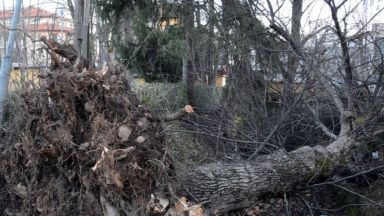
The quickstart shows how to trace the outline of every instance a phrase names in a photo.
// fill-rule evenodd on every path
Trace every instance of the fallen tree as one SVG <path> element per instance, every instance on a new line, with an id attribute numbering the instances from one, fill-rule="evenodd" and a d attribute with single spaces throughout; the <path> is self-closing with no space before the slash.
<path id="1" fill-rule="evenodd" d="M 17 142 L 11 143 L 2 141 L 3 149 L 1 157 L 1 176 L 10 201 L 2 210 L 10 214 L 36 215 L 98 215 L 102 212 L 106 215 L 146 215 L 155 214 L 180 215 L 187 212 L 191 215 L 201 215 L 201 208 L 179 197 L 183 195 L 192 197 L 198 202 L 204 203 L 208 209 L 218 214 L 242 207 L 248 207 L 263 196 L 294 190 L 297 185 L 308 182 L 317 177 L 330 175 L 335 166 L 350 162 L 350 152 L 361 144 L 354 139 L 350 130 L 350 121 L 353 115 L 346 111 L 341 114 L 341 131 L 337 139 L 327 146 L 304 146 L 292 152 L 278 151 L 272 154 L 257 157 L 254 161 L 227 163 L 223 162 L 208 164 L 182 172 L 175 170 L 166 150 L 163 131 L 163 121 L 178 119 L 191 110 L 188 106 L 178 114 L 168 116 L 163 120 L 159 120 L 143 107 L 139 103 L 123 76 L 120 68 L 112 65 L 101 70 L 90 69 L 89 61 L 77 55 L 75 50 L 51 40 L 42 38 L 53 58 L 53 66 L 51 71 L 42 75 L 45 84 L 37 91 L 27 90 L 22 94 L 23 102 L 23 112 L 18 122 L 22 125 L 17 133 Z M 175 189 L 176 183 L 182 187 Z"/>
<path id="2" fill-rule="evenodd" d="M 92 69 L 89 61 L 78 55 L 71 46 L 65 46 L 43 37 L 42 41 L 52 58 L 52 69 L 41 74 L 41 88 L 34 90 L 26 89 L 21 94 L 21 111 L 14 116 L 10 132 L 3 131 L 2 149 L 0 170 L 7 201 L 0 210 L 6 215 L 103 215 L 149 215 L 170 212 L 169 215 L 176 215 L 189 212 L 200 212 L 201 208 L 179 197 L 173 202 L 168 201 L 170 197 L 176 197 L 172 190 L 175 174 L 172 162 L 166 151 L 162 122 L 139 104 L 135 95 L 131 90 L 121 68 L 112 64 L 100 70 Z M 188 106 L 179 113 L 170 116 L 175 118 L 193 110 Z"/>
<path id="3" fill-rule="evenodd" d="M 357 83 L 354 77 L 354 68 L 352 64 L 346 37 L 347 33 L 341 30 L 337 12 L 345 2 L 338 4 L 331 0 L 326 1 L 330 8 L 337 35 L 341 45 L 343 67 L 342 65 L 343 77 L 342 87 L 338 88 L 333 84 L 329 75 L 325 72 L 326 68 L 321 64 L 321 60 L 315 63 L 315 67 L 310 62 L 303 54 L 301 48 L 302 44 L 274 23 L 274 12 L 268 0 L 268 4 L 271 14 L 271 27 L 288 42 L 293 51 L 302 62 L 302 70 L 310 74 L 315 68 L 320 71 L 315 75 L 319 77 L 318 85 L 323 87 L 328 97 L 333 99 L 334 104 L 340 113 L 340 131 L 337 135 L 319 121 L 317 122 L 322 131 L 334 141 L 325 146 L 317 145 L 313 147 L 309 146 L 303 146 L 291 152 L 280 151 L 266 156 L 259 156 L 253 161 L 230 163 L 219 162 L 198 167 L 194 170 L 181 174 L 180 178 L 185 188 L 198 200 L 209 205 L 213 212 L 224 212 L 238 208 L 251 206 L 255 201 L 268 195 L 293 191 L 300 184 L 306 185 L 319 176 L 326 177 L 330 175 L 336 167 L 351 164 L 355 160 L 353 152 L 362 148 L 366 144 L 358 142 L 356 136 L 359 126 L 356 120 L 358 114 L 364 113 L 369 116 L 367 122 L 371 119 L 381 118 L 382 112 L 372 111 L 368 115 L 366 110 L 360 108 L 362 99 L 357 99 Z M 374 131 L 364 131 L 366 137 L 374 135 Z M 301 14 L 297 13 L 292 16 L 299 16 L 298 29 L 300 29 Z M 314 110 L 314 116 L 319 116 Z M 370 106 L 368 102 L 363 106 Z"/>
<path id="4" fill-rule="evenodd" d="M 201 166 L 192 171 L 181 174 L 181 177 L 184 187 L 200 202 L 207 204 L 213 213 L 221 213 L 236 209 L 252 206 L 256 201 L 261 199 L 266 196 L 293 191 L 298 185 L 307 183 L 318 177 L 325 177 L 331 174 L 333 170 L 338 165 L 344 165 L 350 161 L 350 152 L 360 144 L 347 136 L 341 136 L 337 140 L 325 147 L 318 145 L 314 147 L 304 146 L 294 151 L 290 152 L 278 151 L 274 154 L 263 156 L 259 156 L 256 160 L 232 163 L 226 163 L 220 162 Z"/>

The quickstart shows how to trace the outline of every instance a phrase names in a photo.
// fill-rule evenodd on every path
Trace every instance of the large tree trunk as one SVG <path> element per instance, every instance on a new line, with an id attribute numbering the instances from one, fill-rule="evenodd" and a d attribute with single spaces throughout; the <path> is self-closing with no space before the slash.
<path id="1" fill-rule="evenodd" d="M 295 43 L 299 46 L 301 45 L 301 36 L 300 32 L 301 28 L 302 8 L 303 1 L 301 0 L 293 0 L 292 5 L 292 14 L 291 21 L 292 19 L 291 30 L 291 36 Z M 285 78 L 289 84 L 293 84 L 294 82 L 295 75 L 298 65 L 298 63 L 299 59 L 295 53 L 290 53 L 288 57 L 288 64 L 287 73 Z"/>
<path id="2" fill-rule="evenodd" d="M 72 215 L 83 211 L 82 202 L 87 202 L 95 211 L 100 213 L 100 204 L 94 197 L 94 191 L 101 191 L 100 200 L 109 199 L 116 209 L 129 210 L 123 197 L 127 196 L 131 200 L 132 193 L 123 194 L 136 189 L 144 191 L 138 197 L 138 202 L 154 191 L 165 191 L 165 185 L 173 182 L 174 170 L 170 159 L 165 152 L 165 141 L 159 131 L 163 131 L 161 122 L 139 105 L 133 93 L 127 98 L 122 94 L 131 91 L 126 81 L 114 82 L 111 75 L 118 76 L 121 72 L 85 70 L 81 67 L 80 70 L 71 70 L 65 73 L 55 71 L 57 76 L 46 77 L 48 85 L 38 91 L 48 91 L 56 109 L 46 112 L 42 109 L 27 109 L 33 120 L 28 120 L 26 137 L 22 140 L 32 140 L 32 122 L 38 119 L 37 128 L 43 128 L 47 125 L 53 125 L 56 120 L 51 114 L 55 112 L 69 117 L 59 122 L 61 125 L 46 131 L 39 129 L 35 136 L 47 141 L 41 143 L 54 143 L 47 147 L 38 143 L 22 143 L 20 148 L 33 148 L 23 153 L 26 158 L 37 157 L 36 161 L 43 161 L 48 158 L 60 168 L 55 171 L 56 175 L 47 175 L 41 171 L 42 179 L 48 179 L 55 187 L 47 187 L 54 190 L 60 189 L 65 196 L 67 192 L 66 184 L 57 184 L 57 179 L 65 182 L 70 181 L 74 191 L 80 195 L 79 200 L 73 200 L 73 205 L 66 205 L 67 212 L 73 209 Z M 350 134 L 349 121 L 353 116 L 346 110 L 341 116 L 341 129 L 338 139 L 326 146 L 304 146 L 292 152 L 278 151 L 273 154 L 258 157 L 255 161 L 228 163 L 221 162 L 204 165 L 192 170 L 187 170 L 179 176 L 180 183 L 192 196 L 216 212 L 224 212 L 234 209 L 250 206 L 264 195 L 290 191 L 296 186 L 320 175 L 329 175 L 336 165 L 348 161 L 348 155 L 355 146 L 359 145 Z M 34 182 L 35 178 L 29 182 L 15 178 L 9 185 L 16 185 L 20 182 L 28 182 L 24 203 L 28 208 L 23 209 L 28 213 L 34 211 L 34 201 L 28 196 L 35 196 L 36 191 L 48 191 L 44 181 Z M 63 46 L 52 40 L 41 38 L 49 50 L 73 63 L 81 60 L 74 48 Z M 38 163 L 30 165 L 21 163 L 8 153 L 8 159 L 3 161 L 3 170 L 9 170 L 10 160 L 14 167 L 20 166 L 24 169 L 17 169 L 24 175 L 14 175 L 24 178 L 26 173 L 45 168 Z M 26 96 L 26 104 L 33 108 L 39 106 L 50 107 L 49 103 L 44 96 L 39 100 Z M 71 165 L 62 166 L 62 159 L 78 153 Z M 50 206 L 57 205 L 57 200 L 50 198 L 46 216 L 55 210 Z M 93 153 L 82 160 L 77 160 L 83 150 Z M 59 174 L 67 168 L 73 175 Z M 136 145 L 131 145 L 128 141 L 130 136 Z M 152 165 L 149 161 L 158 161 L 160 165 Z M 177 114 L 167 120 L 173 120 L 179 118 Z M 68 139 L 56 138 L 60 133 Z M 81 127 L 89 121 L 91 127 Z M 128 154 L 121 160 L 117 158 L 123 154 Z M 12 151 L 21 152 L 16 147 L 12 147 Z M 87 142 L 100 143 L 98 147 Z M 84 194 L 80 185 L 84 185 L 86 190 Z M 119 104 L 117 98 L 125 98 Z M 82 174 L 81 178 L 70 177 Z M 127 113 L 135 116 L 127 118 Z M 91 169 L 88 163 L 95 164 Z M 77 167 L 86 167 L 83 171 Z M 77 97 L 82 101 L 73 100 Z M 143 122 L 149 122 L 147 127 Z M 82 90 L 76 92 L 74 88 Z M 134 163 L 134 167 L 127 171 Z M 170 195 L 172 190 L 168 188 Z"/>
<path id="3" fill-rule="evenodd" d="M 84 0 L 75 0 L 75 5 L 74 10 L 75 8 L 74 15 L 74 35 L 73 39 L 74 41 L 74 45 L 75 49 L 79 52 L 81 51 L 82 35 L 82 24 L 83 22 Z"/>
<path id="4" fill-rule="evenodd" d="M 341 162 L 346 160 L 347 155 L 354 146 L 359 145 L 347 133 L 340 135 L 337 140 L 325 147 L 318 145 L 314 147 L 304 146 L 294 151 L 288 153 L 283 151 L 279 151 L 270 155 L 259 157 L 254 161 L 230 163 L 219 162 L 201 166 L 192 171 L 188 170 L 187 173 L 182 174 L 180 179 L 182 184 L 189 193 L 200 202 L 206 203 L 213 212 L 221 213 L 244 207 L 248 207 L 252 205 L 264 195 L 272 195 L 281 192 L 286 192 L 291 191 L 300 183 L 306 182 L 314 177 L 314 175 L 329 175 L 335 166 Z"/>
<path id="5" fill-rule="evenodd" d="M 345 34 L 341 29 L 337 15 L 337 11 L 342 5 L 336 6 L 333 0 L 326 0 L 331 9 L 337 35 L 340 41 L 343 58 L 344 69 L 346 74 L 345 79 L 346 95 L 348 99 L 348 104 L 346 110 L 341 100 L 331 86 L 328 90 L 340 112 L 340 132 L 336 140 L 326 146 L 303 146 L 294 151 L 290 152 L 278 151 L 273 154 L 258 157 L 255 161 L 228 163 L 221 162 L 208 164 L 198 167 L 192 171 L 189 170 L 185 173 L 180 174 L 180 180 L 185 189 L 195 198 L 199 201 L 204 203 L 215 212 L 220 213 L 239 208 L 251 206 L 265 195 L 270 195 L 292 191 L 300 184 L 308 184 L 313 179 L 319 176 L 326 176 L 330 175 L 337 165 L 341 165 L 349 162 L 351 153 L 360 143 L 354 139 L 352 123 L 355 115 L 353 105 L 353 78 L 351 62 Z M 300 40 L 300 36 L 301 0 L 294 1 L 292 28 L 291 35 L 272 22 L 270 27 L 283 36 L 290 44 L 292 48 L 299 58 L 291 55 L 288 67 L 289 76 L 286 80 L 290 83 L 294 84 L 294 74 L 296 70 L 299 59 L 305 60 L 301 49 Z"/>
<path id="6" fill-rule="evenodd" d="M 124 10 L 124 16 L 121 16 L 119 21 L 120 23 L 120 30 L 122 42 L 123 41 L 127 43 L 133 43 L 134 41 L 133 22 L 133 12 L 131 9 L 127 8 L 125 9 Z"/>
<path id="7" fill-rule="evenodd" d="M 194 10 L 193 1 L 188 0 L 184 0 L 183 3 L 185 3 L 185 14 L 183 22 L 182 20 L 184 27 L 185 31 L 185 35 L 186 53 L 183 59 L 183 69 L 182 80 L 186 87 L 188 103 L 192 104 L 194 103 L 193 94 L 194 85 L 195 77 L 193 65 L 194 60 L 193 45 L 193 41 L 192 36 L 193 38 L 194 18 Z"/>
<path id="8" fill-rule="evenodd" d="M 75 10 L 72 0 L 67 0 L 67 5 L 70 13 L 73 20 L 75 20 Z"/>
<path id="9" fill-rule="evenodd" d="M 208 30 L 208 41 L 207 56 L 206 71 L 208 75 L 208 84 L 211 86 L 215 86 L 216 80 L 216 74 L 215 70 L 212 69 L 214 68 L 213 61 L 213 53 L 214 44 L 213 46 L 214 30 L 214 18 L 215 14 L 214 7 L 214 0 L 210 0 L 209 3 L 209 11 Z"/>
<path id="10" fill-rule="evenodd" d="M 325 1 L 329 6 L 331 10 L 332 18 L 333 19 L 336 31 L 340 44 L 342 53 L 343 61 L 343 65 L 345 73 L 344 82 L 345 80 L 346 90 L 346 94 L 348 101 L 347 108 L 350 112 L 354 110 L 353 94 L 354 83 L 353 85 L 353 69 L 351 59 L 349 52 L 348 41 L 346 37 L 346 33 L 342 31 L 340 24 L 340 22 L 338 16 L 338 12 L 339 8 L 347 1 L 344 1 L 339 5 L 337 7 L 334 0 L 325 0 Z"/>
<path id="11" fill-rule="evenodd" d="M 91 0 L 84 0 L 84 8 L 83 19 L 81 37 L 82 37 L 81 52 L 83 56 L 84 57 L 90 59 L 89 45 L 90 43 L 89 39 L 90 29 L 91 10 Z"/>
<path id="12" fill-rule="evenodd" d="M 99 18 L 98 17 L 96 24 L 96 26 L 98 34 L 99 52 L 99 58 L 100 66 L 103 66 L 105 63 L 110 62 L 108 51 L 108 43 L 109 27 Z"/>

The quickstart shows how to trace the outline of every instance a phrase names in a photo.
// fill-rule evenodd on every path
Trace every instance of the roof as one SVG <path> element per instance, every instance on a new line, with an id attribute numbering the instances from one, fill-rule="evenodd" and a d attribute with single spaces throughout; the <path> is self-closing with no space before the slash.
<path id="1" fill-rule="evenodd" d="M 33 23 L 33 21 L 31 24 L 23 25 L 21 28 L 27 31 L 38 32 L 57 32 L 57 33 L 62 31 L 66 33 L 70 33 L 73 32 L 73 28 L 63 27 L 61 27 L 60 23 L 55 23 L 53 20 L 60 17 L 55 14 L 44 9 L 33 6 L 28 6 L 30 7 L 25 8 L 22 13 L 23 18 L 52 18 L 52 22 L 53 23 L 49 22 L 40 23 L 37 21 Z M 13 11 L 14 10 L 6 10 L 4 11 L 0 11 L 0 19 L 8 19 L 12 17 Z"/>
<path id="2" fill-rule="evenodd" d="M 35 25 L 36 24 L 26 25 L 25 24 L 24 30 L 30 31 L 43 32 L 60 32 L 62 31 L 67 33 L 72 32 L 73 32 L 73 28 L 63 27 L 57 24 L 43 23 L 42 23 Z"/>
<path id="3" fill-rule="evenodd" d="M 29 8 L 24 9 L 22 16 L 26 18 L 39 17 L 59 17 L 56 14 L 43 9 L 32 6 L 27 7 Z"/>
<path id="4" fill-rule="evenodd" d="M 40 8 L 34 6 L 30 6 L 26 8 L 22 11 L 21 17 L 26 18 L 37 18 L 35 17 L 43 18 L 50 17 L 55 18 L 59 18 L 56 14 Z M 3 10 L 5 11 L 0 11 L 0 19 L 8 19 L 12 17 L 13 11 L 14 10 Z"/>
<path id="5" fill-rule="evenodd" d="M 3 11 L 0 11 L 0 19 L 6 19 L 11 17 L 13 13 L 13 11 L 11 10 L 7 10 Z"/>
<path id="6" fill-rule="evenodd" d="M 33 24 L 21 26 L 19 24 L 18 28 L 29 32 L 40 32 L 57 33 L 61 33 L 62 30 L 65 34 L 73 33 L 74 29 L 72 28 L 65 27 L 61 27 L 61 25 L 57 24 L 41 23 L 39 24 Z M 0 31 L 9 31 L 9 29 L 8 27 L 0 26 Z"/>

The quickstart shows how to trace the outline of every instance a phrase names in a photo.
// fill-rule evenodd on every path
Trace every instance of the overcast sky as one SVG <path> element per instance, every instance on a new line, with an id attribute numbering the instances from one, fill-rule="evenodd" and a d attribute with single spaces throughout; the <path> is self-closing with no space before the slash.
<path id="1" fill-rule="evenodd" d="M 59 10 L 66 7 L 66 0 L 22 0 L 23 6 L 26 7 L 31 6 L 29 5 L 35 6 L 39 6 L 37 7 L 43 8 L 52 12 L 57 12 L 58 14 L 58 10 Z M 0 10 L 3 10 L 3 8 L 8 9 L 12 9 L 14 4 L 15 0 L 0 0 Z M 66 15 L 69 15 L 69 13 L 66 13 Z"/>
<path id="2" fill-rule="evenodd" d="M 349 0 L 341 9 L 339 19 L 342 19 L 344 11 L 349 11 L 357 5 L 357 8 L 347 21 L 350 28 L 355 26 L 362 20 L 369 20 L 380 10 L 384 7 L 384 0 Z M 324 2 L 324 0 L 304 0 L 304 5 L 305 13 L 302 19 L 302 23 L 304 31 L 311 31 L 317 28 L 316 21 L 321 20 L 323 21 L 322 25 L 326 22 L 331 22 L 329 7 Z M 54 12 L 61 8 L 65 7 L 66 3 L 66 0 L 23 0 L 24 7 L 31 5 L 38 6 Z M 291 5 L 289 0 L 271 0 L 275 10 L 281 2 L 284 2 L 284 6 L 279 10 L 278 16 L 284 18 L 285 24 L 289 25 Z M 8 9 L 12 8 L 14 0 L 0 0 L 0 8 L 4 7 Z M 370 23 L 384 23 L 384 11 L 376 16 Z M 215 0 L 217 4 L 220 4 L 221 0 Z M 267 19 L 261 19 L 266 23 Z M 336 2 L 340 2 L 343 0 L 336 0 Z M 266 0 L 258 0 L 262 2 Z"/>
<path id="3" fill-rule="evenodd" d="M 353 10 L 354 12 L 348 16 L 347 23 L 349 29 L 354 28 L 358 28 L 362 25 L 361 20 L 370 21 L 368 28 L 369 30 L 372 23 L 384 23 L 384 11 L 377 13 L 384 8 L 384 0 L 348 0 L 344 5 L 344 6 L 340 8 L 338 16 L 340 21 L 345 16 L 346 12 Z M 326 24 L 330 24 L 333 25 L 331 17 L 331 13 L 328 5 L 322 0 L 304 0 L 303 7 L 304 13 L 302 17 L 302 24 L 303 30 L 307 33 L 313 31 Z M 281 3 L 281 2 L 285 2 L 279 11 L 276 16 L 283 18 L 282 20 L 288 27 L 290 23 L 291 13 L 291 0 L 270 0 L 273 5 L 275 11 Z M 337 4 L 343 0 L 335 0 Z M 265 0 L 258 0 L 261 1 L 267 1 Z"/>
<path id="4" fill-rule="evenodd" d="M 66 1 L 60 0 L 59 1 L 53 0 L 23 0 L 23 3 L 25 7 L 31 5 L 37 6 L 39 5 L 41 7 L 50 9 L 55 10 L 58 4 L 57 2 L 61 2 L 62 3 Z M 0 0 L 1 4 L 0 6 L 1 8 L 4 6 L 9 9 L 12 8 L 15 0 Z"/>

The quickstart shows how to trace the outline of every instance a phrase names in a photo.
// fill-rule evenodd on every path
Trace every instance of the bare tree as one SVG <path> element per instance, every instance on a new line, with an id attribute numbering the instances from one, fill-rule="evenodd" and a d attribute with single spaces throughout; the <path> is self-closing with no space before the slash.
<path id="1" fill-rule="evenodd" d="M 313 121 L 331 141 L 325 145 L 302 146 L 295 150 L 288 152 L 284 149 L 280 149 L 268 155 L 256 155 L 255 159 L 247 162 L 221 162 L 204 165 L 197 168 L 192 172 L 181 173 L 181 180 L 192 195 L 212 208 L 214 212 L 224 212 L 241 207 L 249 206 L 264 195 L 295 190 L 295 184 L 309 182 L 313 179 L 323 175 L 327 176 L 323 165 L 325 161 L 330 162 L 331 166 L 326 167 L 332 170 L 337 166 L 342 166 L 343 161 L 352 164 L 357 161 L 361 161 L 361 152 L 356 153 L 354 149 L 364 148 L 364 144 L 360 140 L 367 137 L 359 130 L 367 130 L 364 134 L 374 134 L 377 128 L 373 122 L 366 125 L 357 123 L 357 113 L 363 113 L 368 111 L 362 109 L 356 110 L 362 103 L 369 104 L 371 103 L 361 99 L 357 100 L 355 96 L 368 93 L 363 93 L 359 90 L 354 73 L 358 73 L 359 67 L 353 65 L 350 48 L 348 44 L 356 35 L 347 36 L 348 32 L 340 27 L 341 23 L 338 17 L 338 12 L 346 1 L 338 5 L 333 1 L 325 1 L 331 10 L 333 26 L 323 26 L 319 30 L 305 36 L 301 36 L 302 1 L 294 1 L 292 6 L 291 32 L 286 31 L 286 27 L 277 23 L 278 18 L 271 2 L 267 0 L 268 16 L 270 27 L 292 48 L 287 53 L 288 61 L 278 60 L 286 69 L 284 79 L 292 86 L 296 85 L 294 80 L 299 64 L 305 79 L 302 87 L 301 93 L 295 96 L 289 107 L 281 117 L 281 121 L 292 112 L 296 104 L 302 104 L 308 107 L 304 111 L 312 114 Z M 335 107 L 338 112 L 339 129 L 331 128 L 323 123 L 318 109 L 313 109 L 312 102 L 307 101 L 322 100 L 325 106 Z M 311 48 L 303 46 L 313 37 L 322 38 L 319 31 L 325 33 L 332 28 L 337 39 L 333 42 L 341 48 L 332 47 L 336 52 L 340 49 L 340 56 L 328 56 L 328 51 L 323 49 L 321 40 Z M 335 84 L 329 68 L 334 68 L 342 77 L 341 83 Z M 264 137 L 265 142 L 252 142 L 262 148 L 272 137 L 268 135 Z M 271 127 L 271 134 L 281 133 L 282 127 Z M 369 117 L 372 121 L 380 115 L 377 110 Z M 311 87 L 323 92 L 310 93 Z M 335 58 L 341 61 L 341 65 L 335 65 Z M 355 8 L 353 8 L 344 15 L 349 16 Z M 331 37 L 333 34 L 325 34 L 325 37 Z M 306 93 L 312 95 L 307 97 Z"/>

